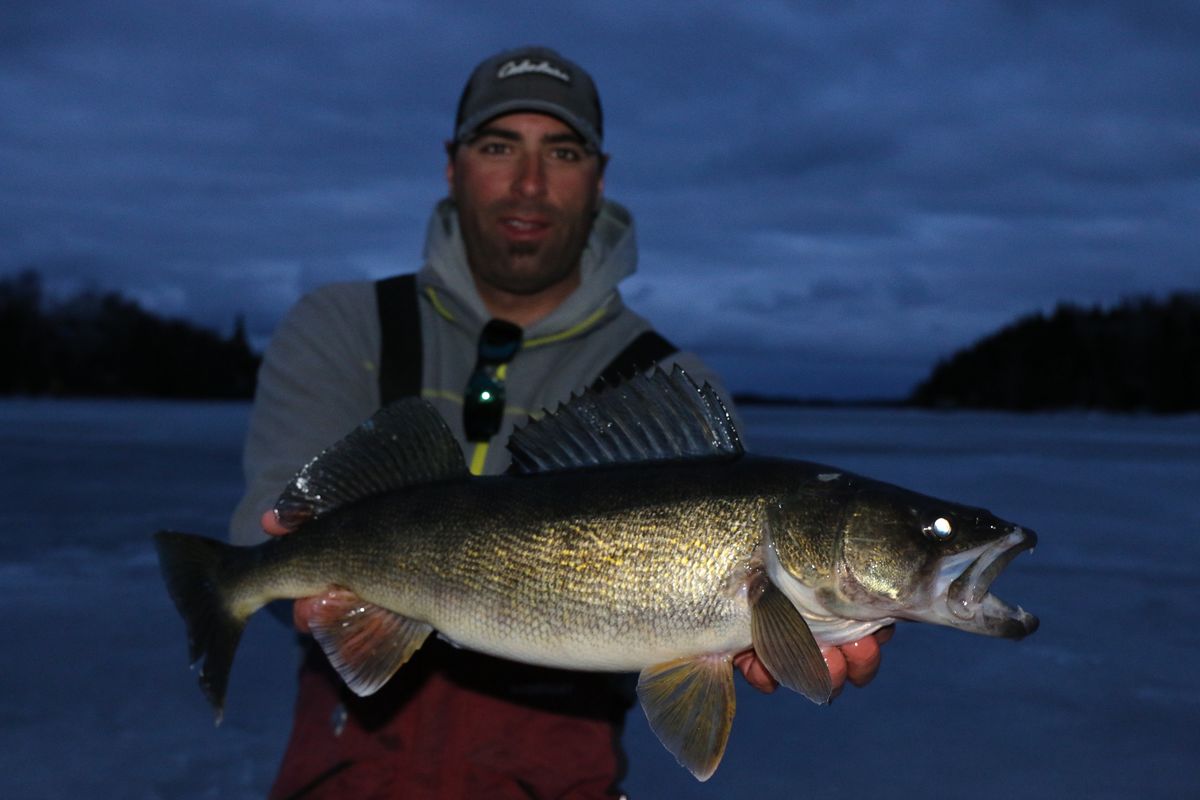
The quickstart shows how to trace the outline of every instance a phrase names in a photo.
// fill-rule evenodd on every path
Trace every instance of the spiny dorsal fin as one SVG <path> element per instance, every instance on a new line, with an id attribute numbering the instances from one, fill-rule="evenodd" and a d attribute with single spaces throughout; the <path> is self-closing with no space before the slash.
<path id="1" fill-rule="evenodd" d="M 670 375 L 659 368 L 648 374 L 640 374 L 622 384 L 572 397 L 555 411 L 513 432 L 508 445 L 514 463 L 510 471 L 522 474 L 572 468 L 688 458 L 740 456 L 743 451 L 738 432 L 724 403 L 709 384 L 698 388 L 684 370 L 676 365 Z"/>
<path id="2" fill-rule="evenodd" d="M 281 521 L 292 527 L 359 499 L 408 486 L 469 475 L 461 449 L 442 417 L 425 401 L 418 398 L 405 398 L 383 408 L 341 440 L 322 452 L 299 471 L 276 503 L 275 510 Z"/>

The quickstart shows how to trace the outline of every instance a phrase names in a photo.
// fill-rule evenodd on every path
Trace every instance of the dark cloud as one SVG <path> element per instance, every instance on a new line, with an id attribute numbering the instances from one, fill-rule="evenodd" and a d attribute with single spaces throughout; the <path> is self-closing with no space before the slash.
<path id="1" fill-rule="evenodd" d="M 904 391 L 940 356 L 1016 316 L 1063 301 L 1108 302 L 1129 294 L 1195 287 L 1196 211 L 1200 201 L 1200 10 L 1192 3 L 1005 2 L 876 4 L 743 4 L 683 11 L 646 3 L 599 4 L 564 14 L 560 4 L 408 3 L 222 0 L 185 6 L 141 0 L 104 3 L 21 0 L 0 9 L 0 272 L 36 265 L 62 290 L 89 282 L 128 292 L 156 308 L 224 327 L 242 311 L 262 338 L 299 293 L 324 281 L 411 269 L 418 263 L 425 216 L 443 189 L 441 148 L 465 74 L 485 54 L 526 41 L 557 46 L 591 69 L 603 90 L 612 162 L 608 191 L 636 211 L 643 247 L 642 270 L 626 292 L 633 303 L 683 343 L 712 358 L 739 389 L 765 382 L 803 393 L 875 394 Z"/>

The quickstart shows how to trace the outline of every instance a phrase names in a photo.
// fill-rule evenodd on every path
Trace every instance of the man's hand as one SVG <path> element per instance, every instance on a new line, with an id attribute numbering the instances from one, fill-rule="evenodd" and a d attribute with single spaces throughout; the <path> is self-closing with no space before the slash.
<path id="1" fill-rule="evenodd" d="M 261 525 L 264 532 L 270 535 L 275 536 L 284 535 L 291 532 L 293 529 L 286 526 L 281 522 L 273 509 L 264 512 L 261 518 Z"/>
<path id="2" fill-rule="evenodd" d="M 833 686 L 833 697 L 839 695 L 847 681 L 859 688 L 870 682 L 878 671 L 881 660 L 881 645 L 890 639 L 894 631 L 894 626 L 887 626 L 860 640 L 836 647 L 821 648 L 830 673 Z M 772 693 L 779 686 L 751 648 L 734 656 L 734 663 L 753 687 L 765 693 Z"/>
<path id="3" fill-rule="evenodd" d="M 293 624 L 299 632 L 306 634 L 310 633 L 309 620 L 315 610 L 328 598 L 336 597 L 339 590 L 330 589 L 326 594 L 297 599 L 293 605 Z M 263 514 L 261 520 L 262 529 L 269 535 L 278 536 L 290 533 L 293 529 L 284 525 L 272 509 Z"/>

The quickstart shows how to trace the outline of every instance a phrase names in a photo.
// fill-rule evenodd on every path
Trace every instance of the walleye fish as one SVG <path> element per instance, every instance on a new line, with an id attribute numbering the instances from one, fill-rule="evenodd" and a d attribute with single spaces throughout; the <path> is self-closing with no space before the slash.
<path id="1" fill-rule="evenodd" d="M 204 660 L 198 678 L 220 721 L 231 662 L 247 617 L 272 600 L 320 594 L 332 585 L 348 589 L 356 599 L 325 604 L 311 624 L 313 635 L 349 687 L 362 696 L 378 691 L 434 631 L 459 646 L 530 664 L 571 669 L 640 673 L 637 692 L 652 729 L 669 751 L 701 781 L 713 774 L 723 754 L 734 715 L 733 655 L 751 646 L 777 681 L 820 704 L 830 700 L 831 680 L 819 648 L 853 641 L 897 620 L 928 622 L 986 635 L 1019 639 L 1037 629 L 1037 617 L 992 595 L 989 586 L 1010 561 L 1037 541 L 1034 533 L 978 509 L 936 499 L 820 464 L 746 455 L 727 409 L 710 386 L 699 387 L 678 367 L 670 375 L 660 370 L 573 400 L 511 436 L 512 470 L 504 476 L 470 477 L 458 444 L 435 409 L 416 397 L 389 406 L 302 468 L 277 502 L 276 512 L 297 531 L 255 547 L 238 547 L 186 533 L 159 532 L 155 540 L 168 590 L 187 624 L 192 664 Z"/>

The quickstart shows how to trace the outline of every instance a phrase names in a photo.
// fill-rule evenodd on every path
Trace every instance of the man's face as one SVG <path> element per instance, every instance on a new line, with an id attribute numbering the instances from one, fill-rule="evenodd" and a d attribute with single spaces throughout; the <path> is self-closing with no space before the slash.
<path id="1" fill-rule="evenodd" d="M 460 145 L 447 166 L 447 177 L 456 206 L 469 264 L 477 281 L 508 294 L 533 295 L 578 277 L 579 263 L 603 189 L 603 156 L 587 151 L 582 140 L 569 126 L 555 118 L 537 113 L 518 113 L 500 116 L 483 125 L 472 139 Z"/>

